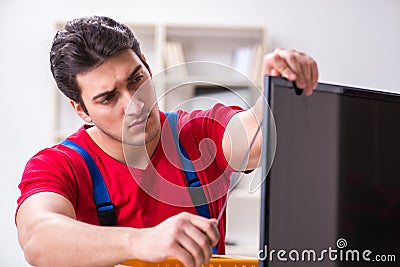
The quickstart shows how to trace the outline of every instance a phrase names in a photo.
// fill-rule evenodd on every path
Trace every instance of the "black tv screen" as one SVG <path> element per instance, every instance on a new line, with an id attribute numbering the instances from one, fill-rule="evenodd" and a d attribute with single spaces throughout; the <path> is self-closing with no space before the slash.
<path id="1" fill-rule="evenodd" d="M 260 255 L 260 266 L 400 266 L 400 95 L 378 91 L 321 83 L 311 97 L 299 95 L 293 87 L 293 83 L 278 77 L 265 77 L 265 95 L 271 108 L 276 127 L 276 152 L 272 166 L 262 186 Z"/>

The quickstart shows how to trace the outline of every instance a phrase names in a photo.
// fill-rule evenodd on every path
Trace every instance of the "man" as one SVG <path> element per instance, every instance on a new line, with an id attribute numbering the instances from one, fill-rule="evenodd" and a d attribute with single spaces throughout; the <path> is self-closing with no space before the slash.
<path id="1" fill-rule="evenodd" d="M 20 186 L 21 191 L 16 216 L 19 240 L 28 262 L 35 266 L 109 266 L 134 258 L 149 261 L 160 261 L 169 257 L 176 257 L 186 266 L 199 266 L 209 260 L 212 252 L 211 247 L 216 246 L 221 254 L 225 251 L 225 226 L 224 215 L 219 223 L 215 219 L 221 211 L 227 189 L 221 184 L 222 196 L 215 196 L 213 190 L 204 192 L 209 202 L 210 219 L 198 216 L 195 208 L 185 204 L 191 195 L 178 190 L 187 186 L 185 173 L 172 164 L 162 146 L 172 142 L 164 141 L 163 133 L 172 131 L 165 129 L 167 119 L 154 102 L 154 91 L 151 85 L 151 72 L 132 32 L 124 25 L 109 18 L 94 16 L 71 21 L 55 36 L 50 55 L 51 69 L 59 89 L 70 98 L 74 110 L 87 124 L 67 139 L 84 148 L 94 161 L 103 177 L 116 213 L 116 226 L 100 226 L 93 195 L 91 174 L 83 158 L 78 152 L 63 144 L 42 150 L 29 161 L 25 169 Z M 177 122 L 179 138 L 190 159 L 194 161 L 198 177 L 202 185 L 206 186 L 220 180 L 224 181 L 234 171 L 253 170 L 258 164 L 260 154 L 261 138 L 257 139 L 249 154 L 246 166 L 241 165 L 249 143 L 258 128 L 258 122 L 262 115 L 262 103 L 260 99 L 252 109 L 245 111 L 217 104 L 212 109 L 190 113 L 179 111 Z M 295 82 L 309 96 L 317 85 L 318 75 L 315 61 L 307 55 L 292 50 L 288 51 L 278 49 L 265 57 L 263 74 L 281 75 Z M 214 141 L 213 158 L 200 168 L 197 159 L 203 156 L 200 141 L 208 138 Z M 169 191 L 157 185 L 164 179 L 176 186 L 178 191 Z M 153 187 L 151 192 L 142 186 L 142 182 Z"/>

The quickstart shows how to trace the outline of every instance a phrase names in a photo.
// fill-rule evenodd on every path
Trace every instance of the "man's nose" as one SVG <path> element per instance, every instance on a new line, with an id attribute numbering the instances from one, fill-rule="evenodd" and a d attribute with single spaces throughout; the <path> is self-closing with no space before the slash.
<path id="1" fill-rule="evenodd" d="M 129 94 L 126 94 L 124 97 L 124 109 L 125 115 L 138 115 L 142 113 L 144 106 L 144 102 L 140 100 L 136 95 L 136 97 Z"/>

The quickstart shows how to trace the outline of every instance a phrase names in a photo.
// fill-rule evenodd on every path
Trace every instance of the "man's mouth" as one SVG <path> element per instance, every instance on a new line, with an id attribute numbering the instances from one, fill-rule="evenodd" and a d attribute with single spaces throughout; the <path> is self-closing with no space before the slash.
<path id="1" fill-rule="evenodd" d="M 143 117 L 136 119 L 128 123 L 128 127 L 126 127 L 130 129 L 133 128 L 137 128 L 137 129 L 145 127 L 147 122 L 148 116 L 143 116 Z"/>

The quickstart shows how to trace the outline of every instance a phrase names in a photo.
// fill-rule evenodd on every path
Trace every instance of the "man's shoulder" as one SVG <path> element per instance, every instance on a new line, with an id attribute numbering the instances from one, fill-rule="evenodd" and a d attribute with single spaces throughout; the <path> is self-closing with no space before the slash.
<path id="1" fill-rule="evenodd" d="M 76 158 L 77 152 L 60 143 L 56 143 L 49 147 L 42 149 L 32 156 L 28 161 L 27 166 L 33 166 L 31 165 L 40 166 L 50 165 L 55 166 L 59 164 L 63 165 L 67 163 L 68 165 L 72 164 L 69 162 L 76 162 Z M 70 135 L 65 139 L 71 140 L 77 143 L 85 143 L 85 137 L 83 131 L 85 131 L 83 125 L 78 131 Z"/>
<path id="2" fill-rule="evenodd" d="M 217 103 L 212 106 L 212 107 L 201 109 L 197 109 L 189 111 L 183 110 L 181 109 L 176 111 L 166 112 L 160 111 L 160 119 L 162 123 L 164 122 L 167 114 L 174 112 L 178 114 L 178 120 L 183 121 L 187 120 L 191 120 L 195 118 L 198 119 L 206 118 L 226 117 L 230 117 L 231 115 L 244 110 L 242 108 L 238 106 L 229 106 L 222 103 Z"/>
<path id="3" fill-rule="evenodd" d="M 73 151 L 65 146 L 61 144 L 56 144 L 51 147 L 45 148 L 41 150 L 31 157 L 28 162 L 26 166 L 27 169 L 34 168 L 44 168 L 47 166 L 52 168 L 56 168 L 59 166 L 70 166 L 74 162 L 76 162 L 76 152 Z"/>
<path id="4" fill-rule="evenodd" d="M 41 192 L 52 192 L 62 195 L 71 201 L 76 206 L 76 202 L 78 189 L 78 185 L 87 184 L 88 179 L 84 177 L 89 177 L 84 160 L 77 152 L 59 143 L 43 149 L 38 152 L 31 157 L 26 164 L 23 172 L 19 186 L 22 195 L 18 198 L 18 205 L 20 206 L 22 202 L 32 195 Z M 85 181 L 83 183 L 79 183 L 77 179 Z"/>
<path id="5" fill-rule="evenodd" d="M 194 124 L 198 124 L 203 127 L 208 125 L 209 126 L 217 123 L 225 127 L 229 121 L 233 116 L 239 112 L 243 111 L 242 107 L 235 106 L 231 106 L 225 105 L 221 103 L 217 103 L 210 108 L 194 110 L 190 112 L 182 111 L 177 111 L 179 118 L 178 124 L 183 126 L 187 126 L 187 124 L 193 125 Z"/>

